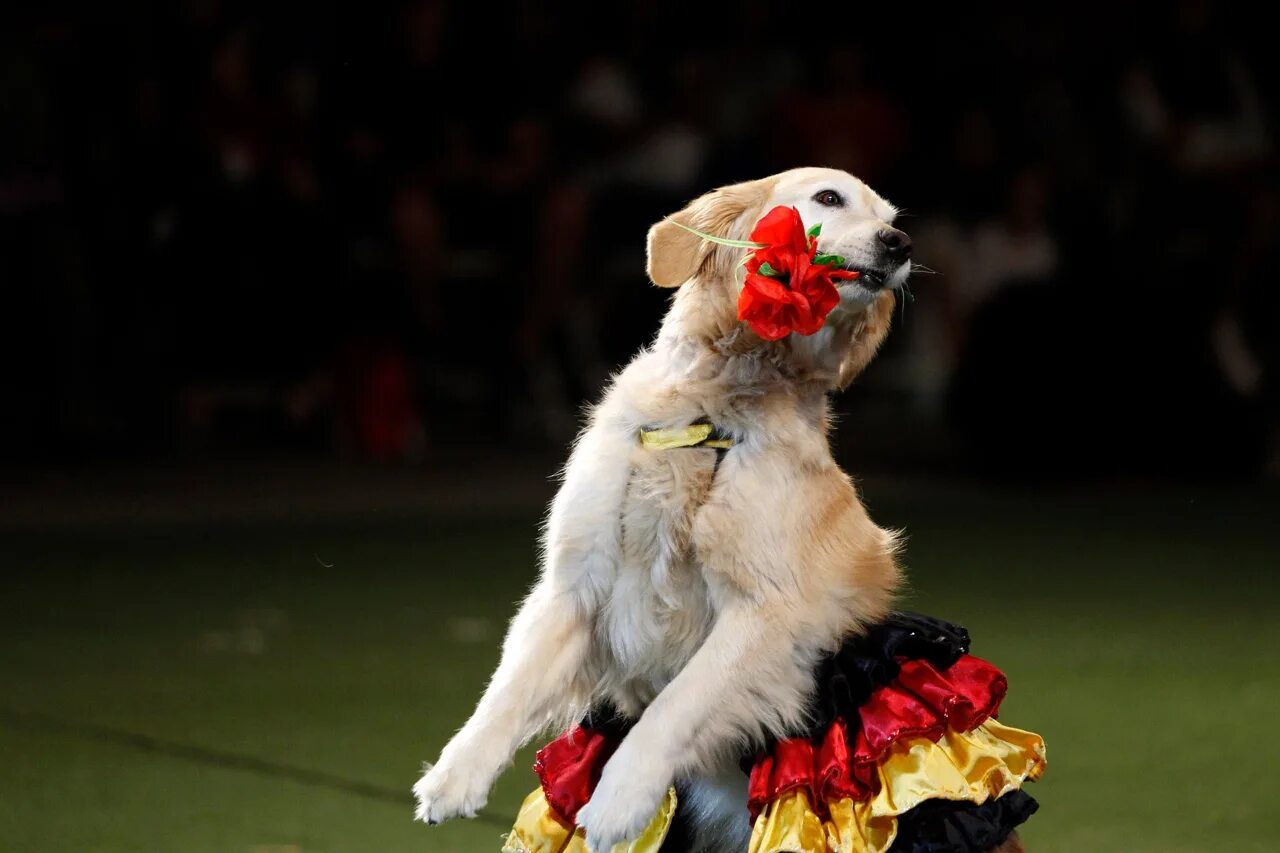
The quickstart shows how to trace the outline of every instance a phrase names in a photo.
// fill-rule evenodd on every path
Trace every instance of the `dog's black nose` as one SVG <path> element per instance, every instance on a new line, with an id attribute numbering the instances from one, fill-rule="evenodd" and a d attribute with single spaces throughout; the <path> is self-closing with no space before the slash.
<path id="1" fill-rule="evenodd" d="M 882 245 L 887 256 L 892 260 L 900 263 L 910 259 L 912 252 L 912 241 L 906 233 L 894 228 L 880 229 L 877 234 L 878 240 Z"/>

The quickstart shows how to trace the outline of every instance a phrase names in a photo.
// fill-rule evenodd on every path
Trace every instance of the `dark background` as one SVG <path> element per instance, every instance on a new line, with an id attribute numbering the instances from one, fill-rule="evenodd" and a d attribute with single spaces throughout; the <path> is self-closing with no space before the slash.
<path id="1" fill-rule="evenodd" d="M 529 6 L 435 2 L 350 6 L 192 2 L 25 10 L 0 38 L 0 266 L 5 318 L 0 456 L 15 466 L 293 455 L 425 464 L 465 443 L 557 456 L 605 377 L 655 332 L 668 295 L 646 284 L 641 253 L 647 225 L 713 186 L 807 164 L 848 168 L 896 203 L 931 275 L 917 275 L 886 353 L 839 407 L 864 428 L 856 465 L 1028 476 L 1145 475 L 1257 479 L 1279 471 L 1276 95 L 1268 36 L 1234 9 L 1201 2 L 1046 10 L 911 10 L 870 4 L 844 14 L 760 3 L 729 7 L 626 2 L 594 16 Z"/>
<path id="2" fill-rule="evenodd" d="M 536 573 L 539 520 L 585 403 L 657 328 L 669 295 L 644 279 L 646 227 L 714 186 L 808 164 L 847 168 L 898 205 L 920 263 L 884 351 L 849 391 L 837 397 L 836 450 L 878 523 L 906 530 L 904 605 L 963 623 L 1012 684 L 1002 720 L 1043 733 L 1051 761 L 1024 837 L 1034 851 L 1273 851 L 1280 743 L 1258 727 L 1280 703 L 1280 274 L 1275 31 L 1247 7 L 1199 2 L 1016 7 L 910 4 L 598 4 L 588 11 L 497 3 L 32 3 L 0 20 L 0 788 L 0 849 L 98 851 L 492 851 L 534 780 L 526 753 L 500 781 L 480 818 L 429 829 L 411 823 L 410 785 L 470 711 L 495 663 L 505 621 Z"/>

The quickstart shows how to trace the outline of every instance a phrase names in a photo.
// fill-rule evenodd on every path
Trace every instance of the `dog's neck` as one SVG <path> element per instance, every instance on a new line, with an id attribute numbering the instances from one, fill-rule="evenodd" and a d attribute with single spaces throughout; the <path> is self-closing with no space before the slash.
<path id="1" fill-rule="evenodd" d="M 839 387 L 841 367 L 849 355 L 863 323 L 865 312 L 851 312 L 838 307 L 819 331 L 810 337 L 793 334 L 773 343 L 761 339 L 736 317 L 734 294 L 725 280 L 695 278 L 679 289 L 663 324 L 654 348 L 664 353 L 665 361 L 682 381 L 721 384 L 730 393 L 760 395 L 780 388 L 801 396 L 822 395 Z"/>

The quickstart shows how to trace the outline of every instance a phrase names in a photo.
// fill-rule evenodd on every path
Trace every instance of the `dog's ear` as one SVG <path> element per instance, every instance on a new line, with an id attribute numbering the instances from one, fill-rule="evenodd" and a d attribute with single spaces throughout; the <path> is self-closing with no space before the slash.
<path id="1" fill-rule="evenodd" d="M 719 188 L 696 199 L 683 209 L 653 225 L 647 234 L 647 272 L 652 282 L 663 287 L 678 287 L 694 276 L 720 247 L 679 226 L 683 225 L 707 234 L 741 240 L 756 220 L 771 188 L 769 180 L 759 180 Z"/>
<path id="2" fill-rule="evenodd" d="M 895 296 L 892 291 L 886 290 L 881 292 L 873 303 L 866 308 L 864 316 L 855 324 L 852 334 L 853 338 L 850 349 L 841 363 L 837 383 L 838 388 L 843 392 L 871 361 L 890 329 L 895 301 Z"/>

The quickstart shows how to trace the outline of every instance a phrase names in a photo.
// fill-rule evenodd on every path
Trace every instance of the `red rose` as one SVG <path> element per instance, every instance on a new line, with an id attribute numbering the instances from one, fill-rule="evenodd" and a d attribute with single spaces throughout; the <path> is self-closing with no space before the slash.
<path id="1" fill-rule="evenodd" d="M 806 233 L 798 211 L 793 207 L 777 206 L 758 221 L 749 237 L 750 242 L 764 244 L 752 252 L 746 263 L 748 271 L 754 273 L 758 271 L 763 262 L 767 262 L 780 271 L 792 269 L 801 257 L 808 259 L 812 257 L 812 240 Z"/>
<path id="2" fill-rule="evenodd" d="M 757 223 L 750 236 L 751 242 L 763 244 L 749 252 L 746 263 L 747 276 L 739 298 L 738 315 L 761 338 L 771 341 L 779 340 L 793 331 L 810 336 L 820 329 L 826 317 L 840 300 L 834 281 L 858 278 L 858 273 L 842 269 L 843 257 L 816 254 L 816 241 L 820 225 L 806 233 L 798 209 L 780 206 L 771 210 Z"/>

